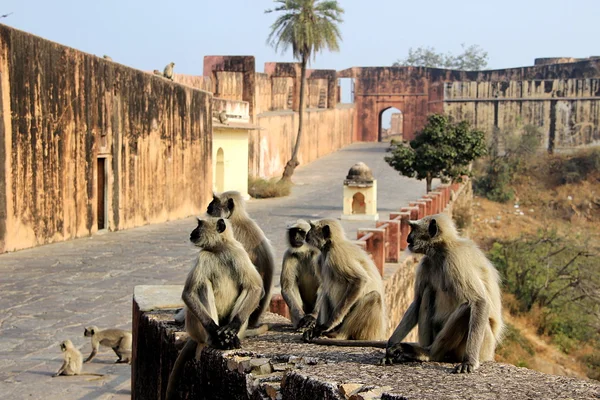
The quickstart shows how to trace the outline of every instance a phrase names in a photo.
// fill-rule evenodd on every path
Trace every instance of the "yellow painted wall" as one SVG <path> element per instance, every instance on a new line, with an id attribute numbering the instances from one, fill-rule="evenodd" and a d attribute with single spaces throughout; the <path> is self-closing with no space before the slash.
<path id="1" fill-rule="evenodd" d="M 233 190 L 239 191 L 244 197 L 248 198 L 248 131 L 239 129 L 213 128 L 213 146 L 212 150 L 213 170 L 213 190 L 217 192 Z M 224 173 L 221 181 L 220 175 L 221 167 Z M 222 155 L 218 153 L 221 148 Z"/>

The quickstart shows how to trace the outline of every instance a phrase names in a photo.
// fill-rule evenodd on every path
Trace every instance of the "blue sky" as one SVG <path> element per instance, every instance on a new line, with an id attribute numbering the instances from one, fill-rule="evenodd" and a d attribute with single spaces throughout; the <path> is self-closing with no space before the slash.
<path id="1" fill-rule="evenodd" d="M 489 68 L 500 68 L 531 65 L 536 57 L 563 56 L 584 57 L 600 54 L 600 0 L 513 0 L 493 1 L 471 0 L 387 1 L 343 0 L 339 2 L 346 11 L 341 29 L 343 37 L 340 52 L 319 54 L 312 66 L 318 68 L 344 69 L 353 66 L 376 66 L 391 65 L 396 59 L 404 57 L 410 47 L 434 46 L 438 51 L 459 53 L 461 43 L 478 44 L 489 52 Z M 175 72 L 201 75 L 204 55 L 252 55 L 256 57 L 258 71 L 262 71 L 265 61 L 292 61 L 291 54 L 276 54 L 265 42 L 275 15 L 263 12 L 273 4 L 272 0 L 190 1 L 171 2 L 150 0 L 143 1 L 121 0 L 88 1 L 84 0 L 1 0 L 0 14 L 15 13 L 0 22 L 63 44 L 97 55 L 109 54 L 115 61 L 143 70 L 162 69 L 170 60 L 176 63 Z"/>

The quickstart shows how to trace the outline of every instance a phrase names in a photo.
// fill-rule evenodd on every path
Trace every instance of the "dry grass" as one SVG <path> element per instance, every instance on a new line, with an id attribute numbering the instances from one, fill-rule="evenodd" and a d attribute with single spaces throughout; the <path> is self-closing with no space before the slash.
<path id="1" fill-rule="evenodd" d="M 505 204 L 496 203 L 476 196 L 473 203 L 473 225 L 469 235 L 487 251 L 495 241 L 513 240 L 524 235 L 534 235 L 540 229 L 554 227 L 560 235 L 585 238 L 591 246 L 600 246 L 600 151 L 596 150 L 569 155 L 548 156 L 542 155 L 526 163 L 521 173 L 516 176 L 511 185 L 515 192 L 515 200 Z M 496 360 L 530 368 L 548 373 L 600 379 L 600 350 L 587 343 L 579 343 L 566 354 L 558 348 L 556 339 L 538 335 L 538 329 L 542 323 L 542 312 L 538 308 L 526 313 L 521 313 L 514 297 L 505 293 L 503 298 L 506 322 L 510 324 L 505 341 L 498 349 Z"/>
<path id="2" fill-rule="evenodd" d="M 277 178 L 272 178 L 268 180 L 261 178 L 249 177 L 248 187 L 248 191 L 251 197 L 256 198 L 270 198 L 288 196 L 291 191 L 292 183 L 289 181 L 282 181 Z"/>

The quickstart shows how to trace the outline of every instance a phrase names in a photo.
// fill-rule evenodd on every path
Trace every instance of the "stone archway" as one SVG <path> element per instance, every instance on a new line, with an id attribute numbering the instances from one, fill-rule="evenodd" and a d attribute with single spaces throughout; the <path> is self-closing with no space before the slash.
<path id="1" fill-rule="evenodd" d="M 389 136 L 402 134 L 404 130 L 403 125 L 404 120 L 402 111 L 398 107 L 390 106 L 381 110 L 378 115 L 378 141 L 381 142 L 389 137 Z M 383 131 L 387 131 L 386 135 Z"/>
<path id="2" fill-rule="evenodd" d="M 381 140 L 381 125 L 380 121 L 382 112 L 391 107 L 401 110 L 403 119 L 402 124 L 402 132 L 404 139 L 409 140 L 413 139 L 417 132 L 425 125 L 427 116 L 430 112 L 443 112 L 443 98 L 435 91 L 436 87 L 432 86 L 432 81 L 443 80 L 441 76 L 432 76 L 431 69 L 408 67 L 356 67 L 338 72 L 338 78 L 353 78 L 354 84 L 354 102 L 356 111 L 354 140 L 372 142 Z"/>

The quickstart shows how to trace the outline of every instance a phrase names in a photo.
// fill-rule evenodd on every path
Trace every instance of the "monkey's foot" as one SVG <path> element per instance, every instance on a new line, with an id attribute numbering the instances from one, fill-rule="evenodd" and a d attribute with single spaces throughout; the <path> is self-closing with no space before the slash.
<path id="1" fill-rule="evenodd" d="M 381 365 L 392 365 L 395 363 L 420 362 L 429 360 L 429 356 L 426 350 L 420 347 L 417 347 L 409 343 L 400 343 L 395 345 L 394 345 L 387 348 L 385 357 L 380 362 Z"/>
<path id="2" fill-rule="evenodd" d="M 306 331 L 306 330 L 314 328 L 316 325 L 316 319 L 314 316 L 310 315 L 305 315 L 299 322 L 297 327 L 297 331 Z"/>
<path id="3" fill-rule="evenodd" d="M 322 335 L 322 333 L 326 331 L 326 330 L 323 326 L 317 325 L 307 330 L 303 333 L 303 338 L 304 342 L 310 343 L 313 339 L 317 338 Z"/>
<path id="4" fill-rule="evenodd" d="M 454 368 L 454 373 L 470 373 L 474 372 L 478 369 L 479 365 L 478 361 L 473 362 L 471 361 L 466 361 Z"/>

